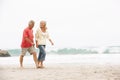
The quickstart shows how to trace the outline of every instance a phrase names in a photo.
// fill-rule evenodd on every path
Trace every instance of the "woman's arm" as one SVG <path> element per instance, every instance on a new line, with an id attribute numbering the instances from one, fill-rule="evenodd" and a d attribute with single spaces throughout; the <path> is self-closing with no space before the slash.
<path id="1" fill-rule="evenodd" d="M 53 41 L 51 40 L 48 32 L 47 33 L 47 39 L 50 41 L 51 45 L 54 45 Z"/>
<path id="2" fill-rule="evenodd" d="M 38 29 L 35 34 L 35 40 L 37 49 L 38 47 L 38 39 L 39 35 L 38 34 Z"/>
<path id="3" fill-rule="evenodd" d="M 36 39 L 36 46 L 38 49 L 38 41 Z"/>
<path id="4" fill-rule="evenodd" d="M 55 45 L 54 44 L 50 38 L 49 40 L 51 44 L 51 45 Z"/>

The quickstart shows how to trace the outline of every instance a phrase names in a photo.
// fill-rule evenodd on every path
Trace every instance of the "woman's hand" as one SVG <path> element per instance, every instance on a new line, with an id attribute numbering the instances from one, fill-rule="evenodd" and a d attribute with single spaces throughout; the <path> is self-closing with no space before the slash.
<path id="1" fill-rule="evenodd" d="M 54 45 L 53 41 L 52 43 L 51 41 L 51 45 Z"/>
<path id="2" fill-rule="evenodd" d="M 51 43 L 51 45 L 55 45 L 54 44 L 50 38 L 49 40 Z"/>

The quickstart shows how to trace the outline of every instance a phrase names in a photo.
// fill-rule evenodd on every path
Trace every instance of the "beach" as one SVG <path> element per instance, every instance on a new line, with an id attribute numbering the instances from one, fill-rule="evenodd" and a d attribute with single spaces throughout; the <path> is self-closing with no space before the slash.
<path id="1" fill-rule="evenodd" d="M 32 56 L 26 56 L 24 60 L 24 69 L 20 69 L 19 66 L 19 57 L 12 57 L 4 58 L 0 58 L 0 76 L 0 80 L 120 80 L 120 54 L 91 54 L 87 55 L 48 55 L 45 64 L 45 68 L 41 69 L 36 69 L 33 61 L 32 60 Z"/>

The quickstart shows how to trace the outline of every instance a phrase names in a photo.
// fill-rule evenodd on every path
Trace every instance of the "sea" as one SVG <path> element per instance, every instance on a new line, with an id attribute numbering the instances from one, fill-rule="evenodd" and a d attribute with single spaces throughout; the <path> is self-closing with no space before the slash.
<path id="1" fill-rule="evenodd" d="M 102 47 L 90 47 L 76 48 L 60 48 L 48 50 L 46 49 L 47 56 L 48 55 L 74 55 L 83 54 L 81 55 L 88 54 L 120 54 L 120 46 L 110 46 L 106 47 L 102 48 L 104 47 L 100 48 Z M 21 49 L 9 49 L 7 50 L 11 56 L 19 56 L 21 52 Z M 36 52 L 39 53 L 39 51 L 40 50 L 36 49 Z M 29 54 L 26 55 L 29 56 Z"/>
<path id="2" fill-rule="evenodd" d="M 120 64 L 120 47 L 118 46 L 110 46 L 110 47 L 99 49 L 98 47 L 90 48 L 92 47 L 87 48 L 89 47 L 85 48 L 65 48 L 53 50 L 49 50 L 49 51 L 46 50 L 47 55 L 46 56 L 45 64 L 54 63 L 74 63 L 89 64 L 116 64 L 114 65 Z M 19 56 L 21 52 L 21 49 L 9 49 L 7 50 L 8 52 L 11 56 L 12 57 L 0 57 L 0 65 L 19 65 Z M 28 52 L 24 58 L 24 64 L 27 65 L 33 65 L 34 63 L 33 58 Z M 37 55 L 38 56 L 39 51 L 40 50 L 36 49 Z"/>

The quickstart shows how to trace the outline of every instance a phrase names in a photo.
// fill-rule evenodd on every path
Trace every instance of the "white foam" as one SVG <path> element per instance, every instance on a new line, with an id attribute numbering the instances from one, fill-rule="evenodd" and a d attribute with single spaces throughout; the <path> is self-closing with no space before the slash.
<path id="1" fill-rule="evenodd" d="M 75 63 L 90 64 L 120 64 L 120 54 L 87 54 L 85 55 L 48 55 L 47 54 L 45 63 Z M 0 65 L 19 65 L 19 57 L 0 57 Z M 24 59 L 24 64 L 28 65 L 28 64 L 32 65 L 30 64 L 34 64 L 34 62 L 32 56 L 25 56 Z"/>

